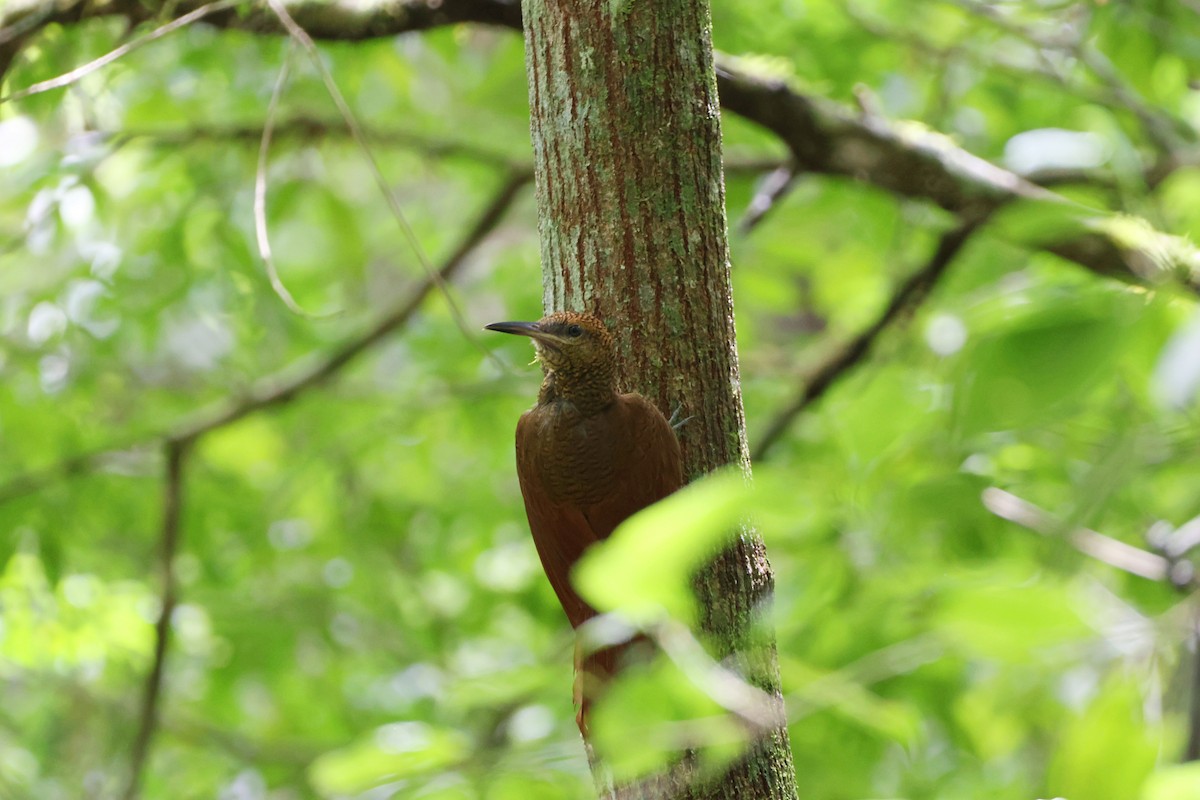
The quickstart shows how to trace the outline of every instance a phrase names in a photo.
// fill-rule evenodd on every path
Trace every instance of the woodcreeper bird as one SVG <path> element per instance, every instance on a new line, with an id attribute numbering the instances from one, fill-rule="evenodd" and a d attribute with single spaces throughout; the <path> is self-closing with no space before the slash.
<path id="1" fill-rule="evenodd" d="M 544 374 L 536 405 L 521 416 L 516 429 L 516 467 L 532 536 L 546 575 L 574 629 L 598 614 L 572 588 L 571 569 L 589 547 L 607 538 L 624 519 L 677 490 L 683 483 L 681 451 L 671 424 L 651 402 L 638 393 L 620 393 L 617 387 L 614 339 L 601 321 L 588 313 L 556 312 L 536 322 L 500 322 L 485 326 L 489 330 L 531 337 Z M 587 738 L 587 709 L 616 671 L 628 644 L 599 650 L 584 656 L 577 644 L 575 696 L 581 733 Z"/>

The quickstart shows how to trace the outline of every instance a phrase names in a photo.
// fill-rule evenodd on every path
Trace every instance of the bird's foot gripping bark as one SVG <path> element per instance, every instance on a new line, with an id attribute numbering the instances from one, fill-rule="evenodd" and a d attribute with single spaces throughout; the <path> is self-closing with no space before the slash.
<path id="1" fill-rule="evenodd" d="M 689 422 L 694 419 L 694 416 L 689 416 L 682 418 L 683 409 L 681 405 L 677 405 L 673 410 L 670 418 L 668 421 L 671 428 L 678 434 L 683 427 Z"/>

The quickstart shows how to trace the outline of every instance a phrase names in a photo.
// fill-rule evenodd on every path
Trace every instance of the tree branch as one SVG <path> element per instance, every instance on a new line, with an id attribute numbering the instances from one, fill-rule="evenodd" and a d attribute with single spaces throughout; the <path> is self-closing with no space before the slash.
<path id="1" fill-rule="evenodd" d="M 851 0 L 841 0 L 838 7 L 865 31 L 876 37 L 900 43 L 941 68 L 947 63 L 966 62 L 984 69 L 1009 73 L 1016 82 L 1033 78 L 1051 83 L 1073 97 L 1110 108 L 1125 108 L 1142 123 L 1149 137 L 1159 145 L 1159 158 L 1145 172 L 1146 185 L 1153 188 L 1186 161 L 1180 154 L 1180 135 L 1170 132 L 1183 127 L 1180 121 L 1147 108 L 1144 101 L 1129 105 L 1129 95 L 1098 75 L 1096 81 L 1075 80 L 1058 65 L 1045 57 L 1045 50 L 1061 51 L 1073 60 L 1083 60 L 1079 51 L 1086 51 L 1087 46 L 1078 42 L 1069 47 L 1055 42 L 1030 42 L 1031 34 L 1005 30 L 1006 34 L 1018 38 L 1024 45 L 1023 49 L 1005 48 L 983 48 L 955 45 L 941 45 L 912 29 L 889 26 Z M 1112 184 L 1113 180 L 1087 171 L 1063 170 L 1051 176 L 1053 182 L 1078 182 Z M 1043 186 L 1050 184 L 1033 175 L 1025 175 L 1028 180 Z M 1036 54 L 1032 59 L 1022 49 Z M 1085 61 L 1085 65 L 1097 71 Z"/>
<path id="2" fill-rule="evenodd" d="M 1200 254 L 1184 240 L 1148 229 L 1136 232 L 1123 229 L 1123 218 L 1079 205 L 957 147 L 948 138 L 911 123 L 892 123 L 874 116 L 856 116 L 833 101 L 796 92 L 781 81 L 756 78 L 725 62 L 717 68 L 723 107 L 771 130 L 789 147 L 802 170 L 859 179 L 897 195 L 929 201 L 967 220 L 1015 201 L 1041 202 L 1053 208 L 1060 228 L 1047 238 L 1034 239 L 1025 226 L 1008 226 L 999 234 L 1020 246 L 1045 250 L 1102 275 L 1135 282 L 1155 282 L 1176 276 L 1192 291 L 1200 294 Z"/>
<path id="3" fill-rule="evenodd" d="M 427 277 L 389 312 L 364 331 L 328 353 L 299 362 L 260 380 L 243 396 L 218 403 L 203 409 L 165 430 L 141 437 L 138 441 L 71 457 L 52 466 L 13 478 L 0 487 L 0 503 L 35 493 L 47 485 L 67 477 L 90 472 L 118 454 L 145 442 L 160 440 L 185 445 L 212 431 L 232 424 L 254 413 L 286 403 L 335 376 L 352 361 L 406 324 L 436 287 L 438 280 L 448 281 L 458 272 L 468 257 L 500 222 L 520 192 L 532 179 L 532 172 L 518 171 L 510 174 L 452 252 L 445 259 L 435 275 Z"/>
<path id="4" fill-rule="evenodd" d="M 165 466 L 163 506 L 160 537 L 160 572 L 162 585 L 159 615 L 155 627 L 155 645 L 152 667 L 146 678 L 137 733 L 132 747 L 128 778 L 123 796 L 124 800 L 135 800 L 138 796 L 148 754 L 157 727 L 166 656 L 169 643 L 171 618 L 177 603 L 177 587 L 174 563 L 179 544 L 183 493 L 183 470 L 187 451 L 185 445 L 177 441 L 167 441 L 164 445 Z"/>
<path id="5" fill-rule="evenodd" d="M 752 461 L 762 461 L 783 436 L 795 418 L 820 398 L 844 375 L 866 359 L 879 335 L 890 326 L 923 302 L 955 257 L 985 219 L 976 219 L 951 230 L 943 236 L 927 264 L 908 278 L 897 290 L 888 304 L 877 319 L 857 336 L 824 360 L 804 383 L 795 399 L 777 414 L 752 452 Z"/>
<path id="6" fill-rule="evenodd" d="M 1137 91 L 1113 66 L 1102 54 L 1079 36 L 1046 37 L 1011 19 L 1001 10 L 993 5 L 975 0 L 949 0 L 954 4 L 1031 47 L 1044 60 L 1046 51 L 1055 51 L 1077 60 L 1107 89 L 1106 101 L 1109 105 L 1121 107 L 1130 112 L 1144 128 L 1149 138 L 1170 162 L 1182 145 L 1181 133 L 1194 140 L 1194 136 L 1184 123 L 1165 114 L 1145 101 Z M 1069 30 L 1069 26 L 1063 25 L 1062 30 Z"/>
<path id="7" fill-rule="evenodd" d="M 1048 237 L 1033 239 L 1026 226 L 1012 225 L 997 234 L 1020 246 L 1044 250 L 1076 263 L 1097 274 L 1134 282 L 1157 282 L 1173 277 L 1200 294 L 1200 254 L 1182 239 L 1145 228 L 1133 234 L 1123 218 L 1078 205 L 963 150 L 947 138 L 917 125 L 858 116 L 830 99 L 804 93 L 777 79 L 755 76 L 727 58 L 718 62 L 718 85 L 722 107 L 771 131 L 790 149 L 800 169 L 823 174 L 850 177 L 903 197 L 925 199 L 967 220 L 1015 200 L 1050 203 L 1059 211 L 1063 226 Z M 379 0 L 364 2 L 287 0 L 283 4 L 299 26 L 313 39 L 346 41 L 398 35 L 458 23 L 475 23 L 521 30 L 520 7 L 517 0 Z M 145 22 L 166 5 L 136 0 L 111 0 L 105 4 L 76 0 L 17 0 L 0 13 L 0 32 L 24 24 L 33 32 L 51 21 L 67 24 L 91 17 L 122 15 L 132 23 Z M 278 17 L 261 1 L 246 6 L 207 14 L 204 23 L 260 33 L 286 33 Z M 203 6 L 195 0 L 182 0 L 169 7 L 179 17 Z M 38 25 L 27 25 L 30 14 L 40 14 Z"/>
<path id="8" fill-rule="evenodd" d="M 431 158 L 461 158 L 485 165 L 508 170 L 532 169 L 500 151 L 462 141 L 431 136 L 400 129 L 364 129 L 365 137 L 374 144 L 411 149 Z M 156 146 L 178 147 L 203 142 L 234 142 L 259 145 L 263 134 L 263 124 L 237 126 L 199 126 L 184 128 L 143 128 L 95 132 L 107 140 L 124 141 L 143 138 Z M 310 140 L 351 136 L 351 131 L 342 120 L 326 120 L 310 116 L 296 116 L 277 123 L 273 129 L 272 140 L 277 143 L 287 140 Z"/>
<path id="9" fill-rule="evenodd" d="M 786 164 L 773 170 L 762 178 L 757 189 L 737 227 L 739 232 L 744 235 L 749 234 L 776 206 L 791 190 L 798 177 L 794 165 Z"/>
<path id="10" fill-rule="evenodd" d="M 39 82 L 0 98 L 0 104 L 71 85 L 136 49 L 216 12 L 230 8 L 237 4 L 240 0 L 219 0 L 201 6 L 190 12 L 178 17 L 148 33 L 132 40 L 99 57 L 57 77 Z M 0 34 L 0 39 L 16 38 Z M 0 30 L 6 32 L 10 29 L 6 27 Z"/>
<path id="11" fill-rule="evenodd" d="M 1186 530 L 1195 520 L 1180 528 L 1174 541 L 1159 535 L 1162 524 L 1153 526 L 1146 537 L 1162 554 L 1142 549 L 1087 528 L 1066 529 L 1063 524 L 1043 509 L 1013 494 L 995 487 L 985 489 L 981 498 L 985 508 L 997 516 L 1044 535 L 1061 535 L 1080 552 L 1110 566 L 1136 576 L 1159 582 L 1168 581 L 1180 592 L 1191 593 L 1198 586 L 1193 563 L 1185 558 L 1189 550 L 1196 546 L 1196 530 Z M 1188 711 L 1188 732 L 1184 761 L 1200 761 L 1200 620 L 1192 610 L 1189 636 L 1191 665 Z"/>
<path id="12" fill-rule="evenodd" d="M 487 24 L 521 30 L 520 0 L 375 0 L 367 2 L 288 0 L 286 4 L 292 18 L 313 37 L 327 40 L 356 41 L 427 30 L 459 23 Z M 84 20 L 113 16 L 123 17 L 135 25 L 169 16 L 181 17 L 203 6 L 199 0 L 179 0 L 175 2 L 143 0 L 109 0 L 103 3 L 92 0 L 9 0 L 0 11 L 0 43 L 26 37 L 49 24 L 71 25 Z M 215 26 L 257 33 L 285 33 L 281 20 L 263 1 L 242 0 L 235 7 L 210 15 L 207 20 Z"/>
<path id="13" fill-rule="evenodd" d="M 1086 528 L 1065 531 L 1066 539 L 1079 551 L 1108 565 L 1137 576 L 1156 581 L 1175 581 L 1170 559 Z M 1063 532 L 1063 526 L 1049 513 L 1037 506 L 1004 490 L 993 487 L 985 490 L 982 497 L 983 504 L 993 514 L 1044 535 L 1051 535 Z"/>

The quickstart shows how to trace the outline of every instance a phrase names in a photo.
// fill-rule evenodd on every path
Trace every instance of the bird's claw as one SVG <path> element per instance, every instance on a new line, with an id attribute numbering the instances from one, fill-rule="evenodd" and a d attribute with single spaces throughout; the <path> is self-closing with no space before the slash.
<path id="1" fill-rule="evenodd" d="M 668 421 L 670 426 L 674 431 L 678 432 L 689 422 L 695 417 L 691 416 L 680 419 L 683 409 L 681 405 L 677 405 L 673 410 L 671 416 Z"/>

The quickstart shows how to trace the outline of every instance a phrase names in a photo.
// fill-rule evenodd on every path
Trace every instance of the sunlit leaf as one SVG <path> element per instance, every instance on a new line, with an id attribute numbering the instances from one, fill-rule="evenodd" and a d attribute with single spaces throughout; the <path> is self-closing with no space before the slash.
<path id="1" fill-rule="evenodd" d="M 936 626 L 948 645 L 983 656 L 1009 662 L 1024 663 L 1055 648 L 1091 635 L 1091 630 L 1081 619 L 1077 610 L 1079 599 L 1066 587 L 1044 580 L 1033 579 L 1020 583 L 1007 583 L 985 574 L 977 573 L 964 579 L 941 596 L 935 616 Z"/>
<path id="2" fill-rule="evenodd" d="M 694 602 L 689 581 L 693 570 L 706 558 L 711 557 L 721 542 L 731 537 L 748 510 L 747 504 L 752 492 L 751 486 L 738 470 L 728 470 L 696 482 L 630 518 L 602 545 L 592 549 L 576 568 L 574 579 L 584 596 L 597 607 L 606 610 L 619 610 L 632 620 L 652 620 L 664 613 L 686 621 L 694 616 Z"/>
<path id="3" fill-rule="evenodd" d="M 465 756 L 467 744 L 459 732 L 435 728 L 423 722 L 396 722 L 377 728 L 371 736 L 347 747 L 325 753 L 316 760 L 308 770 L 314 786 L 323 796 L 332 797 L 348 793 L 357 793 L 386 782 L 422 775 L 453 765 Z"/>
<path id="4" fill-rule="evenodd" d="M 619 776 L 632 778 L 654 772 L 677 758 L 687 749 L 700 750 L 730 746 L 740 749 L 745 741 L 744 727 L 723 713 L 719 706 L 666 659 L 658 659 L 653 665 L 622 676 L 597 704 L 591 717 L 589 730 L 596 747 L 605 757 Z"/>
<path id="5" fill-rule="evenodd" d="M 1124 800 L 1135 796 L 1160 755 L 1156 728 L 1142 722 L 1143 701 L 1137 688 L 1124 678 L 1114 677 L 1108 681 L 1083 713 L 1071 720 L 1059 733 L 1051 761 L 1047 782 L 1054 793 L 1066 797 L 1085 797 L 1097 800 Z"/>
<path id="6" fill-rule="evenodd" d="M 1139 796 L 1143 800 L 1189 800 L 1200 795 L 1200 764 L 1193 763 L 1162 767 L 1151 773 L 1145 783 Z"/>

